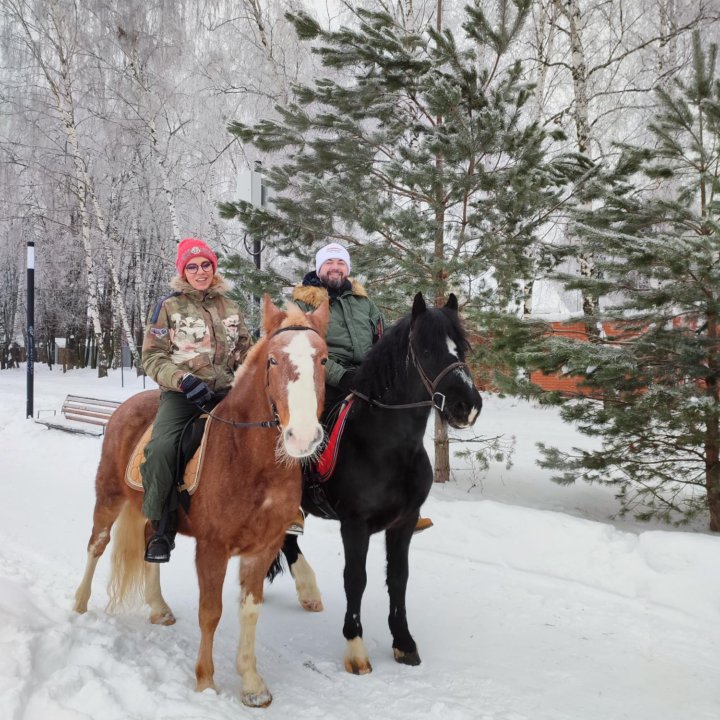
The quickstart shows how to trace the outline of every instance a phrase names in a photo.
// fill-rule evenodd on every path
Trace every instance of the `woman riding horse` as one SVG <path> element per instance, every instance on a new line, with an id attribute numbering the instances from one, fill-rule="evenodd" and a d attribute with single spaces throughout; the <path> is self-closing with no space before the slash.
<path id="1" fill-rule="evenodd" d="M 324 339 L 328 318 L 327 304 L 311 315 L 292 305 L 284 314 L 265 297 L 263 319 L 265 334 L 249 351 L 227 396 L 211 411 L 197 487 L 188 512 L 179 514 L 179 532 L 196 538 L 196 564 L 200 589 L 199 612 L 201 639 L 196 667 L 197 691 L 214 687 L 213 639 L 222 611 L 222 588 L 230 556 L 240 556 L 240 586 L 241 633 L 236 664 L 242 679 L 242 701 L 249 706 L 268 706 L 272 698 L 255 665 L 255 629 L 263 597 L 263 580 L 280 547 L 301 499 L 301 474 L 299 459 L 314 455 L 324 435 L 318 420 L 324 401 L 324 365 L 328 358 Z M 74 610 L 80 613 L 86 612 L 95 568 L 109 541 L 111 529 L 115 523 L 110 605 L 119 605 L 136 593 L 142 593 L 151 610 L 151 623 L 171 624 L 176 621 L 160 590 L 159 565 L 143 562 L 146 519 L 141 512 L 142 494 L 125 483 L 126 470 L 135 448 L 159 409 L 160 392 L 148 391 L 132 396 L 115 411 L 107 425 L 96 480 L 96 502 L 84 576 L 76 592 Z"/>

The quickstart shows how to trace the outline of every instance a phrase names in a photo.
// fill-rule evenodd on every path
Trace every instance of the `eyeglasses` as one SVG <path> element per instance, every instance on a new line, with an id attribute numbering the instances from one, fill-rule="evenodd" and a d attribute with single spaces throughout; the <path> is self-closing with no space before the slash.
<path id="1" fill-rule="evenodd" d="M 208 272 L 213 266 L 210 261 L 204 261 L 199 265 L 192 263 L 187 264 L 185 267 L 185 272 L 191 274 L 196 274 L 201 268 L 203 272 Z"/>

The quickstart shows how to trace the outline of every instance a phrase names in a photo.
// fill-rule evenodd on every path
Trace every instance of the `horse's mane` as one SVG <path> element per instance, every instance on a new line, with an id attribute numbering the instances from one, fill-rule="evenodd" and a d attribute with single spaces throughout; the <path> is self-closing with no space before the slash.
<path id="1" fill-rule="evenodd" d="M 293 302 L 287 302 L 286 309 L 287 316 L 280 325 L 280 327 L 285 327 L 293 325 L 311 326 L 311 324 L 303 310 L 298 305 Z"/>
<path id="2" fill-rule="evenodd" d="M 410 359 L 408 351 L 410 334 L 411 317 L 409 313 L 389 328 L 369 352 L 358 372 L 355 382 L 357 390 L 375 399 L 383 399 L 394 387 L 405 387 Z M 446 338 L 453 340 L 458 350 L 459 360 L 463 361 L 470 348 L 466 333 L 456 311 L 444 308 L 429 308 L 418 319 L 413 329 L 414 337 L 414 346 L 417 351 L 426 350 L 434 357 L 447 353 Z"/>

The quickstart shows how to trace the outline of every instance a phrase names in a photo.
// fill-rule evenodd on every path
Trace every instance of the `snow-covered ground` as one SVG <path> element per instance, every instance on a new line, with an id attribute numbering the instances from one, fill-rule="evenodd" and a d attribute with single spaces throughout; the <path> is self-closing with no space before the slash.
<path id="1" fill-rule="evenodd" d="M 474 473 L 465 461 L 454 463 L 454 482 L 434 488 L 424 510 L 436 526 L 412 540 L 408 619 L 424 662 L 414 669 L 394 663 L 388 629 L 382 536 L 373 537 L 363 611 L 365 637 L 375 671 L 359 678 L 344 672 L 342 554 L 337 523 L 310 519 L 301 545 L 318 575 L 326 610 L 314 615 L 302 611 L 287 573 L 268 588 L 258 628 L 258 666 L 275 698 L 266 711 L 242 707 L 234 661 L 238 632 L 236 560 L 229 569 L 215 651 L 217 692 L 194 693 L 194 666 L 199 637 L 192 539 L 180 538 L 170 564 L 163 567 L 163 590 L 179 621 L 172 627 L 150 626 L 145 610 L 114 616 L 104 614 L 109 558 L 101 559 L 87 615 L 71 613 L 72 598 L 84 568 L 101 440 L 50 430 L 25 418 L 25 369 L 0 371 L 0 448 L 3 457 L 0 508 L 0 720 L 176 720 L 250 717 L 318 719 L 571 720 L 715 720 L 720 712 L 720 537 L 607 519 L 617 509 L 607 489 L 586 486 L 558 487 L 535 464 L 537 440 L 567 445 L 582 440 L 550 410 L 488 395 L 477 431 L 517 438 L 513 468 L 494 467 L 485 475 Z M 143 383 L 127 371 L 99 381 L 90 370 L 63 372 L 37 365 L 34 409 L 58 408 L 68 392 L 120 400 L 141 389 Z"/>

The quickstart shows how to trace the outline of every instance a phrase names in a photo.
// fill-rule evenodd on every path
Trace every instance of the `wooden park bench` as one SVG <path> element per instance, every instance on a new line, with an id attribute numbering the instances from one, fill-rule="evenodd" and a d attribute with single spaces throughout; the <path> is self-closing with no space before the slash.
<path id="1" fill-rule="evenodd" d="M 72 395 L 68 395 L 63 402 L 60 412 L 67 422 L 62 422 L 58 420 L 51 420 L 39 417 L 40 410 L 36 422 L 43 424 L 51 428 L 84 434 L 99 435 L 104 434 L 104 429 L 112 414 L 121 403 L 116 401 Z M 94 427 L 89 429 L 85 426 L 90 425 Z"/>

